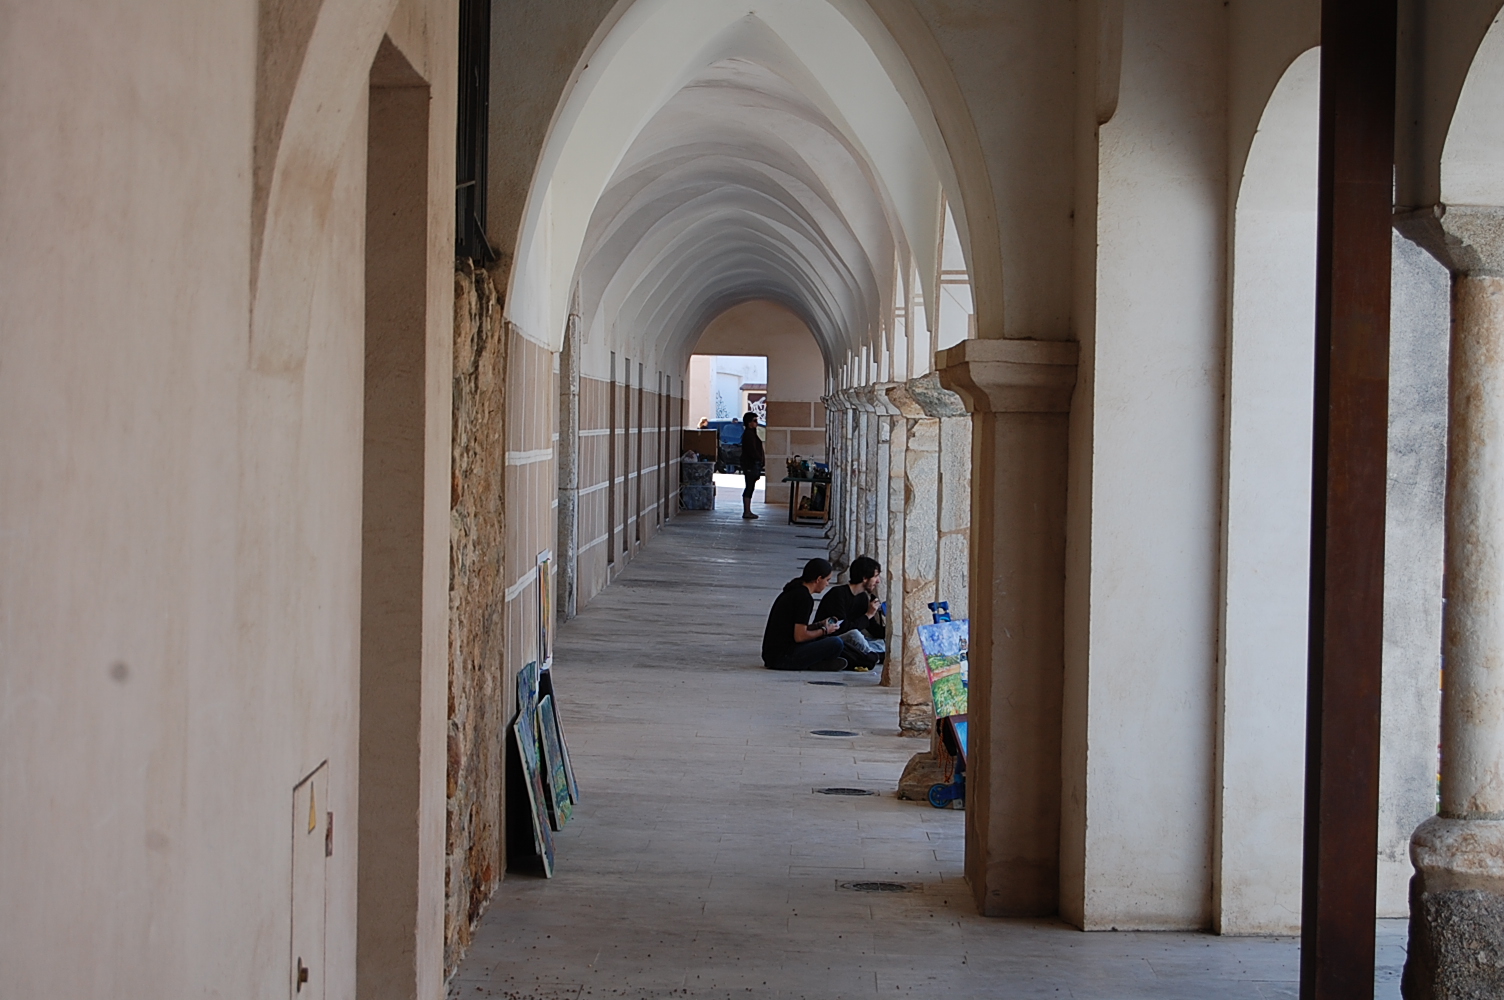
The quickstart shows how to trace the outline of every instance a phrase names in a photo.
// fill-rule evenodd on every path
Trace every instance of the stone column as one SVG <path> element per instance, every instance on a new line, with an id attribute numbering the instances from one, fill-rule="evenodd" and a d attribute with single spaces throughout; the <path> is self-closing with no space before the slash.
<path id="1" fill-rule="evenodd" d="M 931 622 L 928 604 L 937 600 L 937 581 L 939 438 L 939 420 L 924 416 L 921 408 L 919 418 L 908 420 L 908 436 L 905 449 L 905 489 L 904 576 L 905 614 L 902 624 L 904 636 L 900 681 L 900 731 L 927 734 L 933 730 L 934 715 L 926 665 L 917 635 L 917 626 Z"/>
<path id="2" fill-rule="evenodd" d="M 560 369 L 558 471 L 558 543 L 554 563 L 558 568 L 558 600 L 561 620 L 576 617 L 578 606 L 578 525 L 580 389 L 580 363 L 578 347 L 579 314 L 572 312 L 568 318 L 563 346 L 559 358 Z"/>
<path id="3" fill-rule="evenodd" d="M 875 415 L 872 419 L 872 438 L 877 446 L 877 459 L 872 467 L 872 501 L 878 507 L 872 531 L 872 557 L 880 562 L 886 580 L 887 566 L 894 556 L 887 549 L 889 505 L 888 494 L 893 448 L 893 408 L 887 400 L 886 386 L 874 386 Z"/>
<path id="4" fill-rule="evenodd" d="M 847 480 L 850 486 L 849 526 L 847 562 L 862 554 L 866 544 L 867 519 L 865 515 L 870 497 L 866 488 L 866 478 L 868 450 L 867 413 L 862 404 L 862 387 L 855 387 L 849 391 L 851 411 L 850 449 L 847 458 Z"/>
<path id="5" fill-rule="evenodd" d="M 838 390 L 824 397 L 823 402 L 826 408 L 826 462 L 832 473 L 832 480 L 827 501 L 829 513 L 827 526 L 830 560 L 838 564 L 847 560 L 844 511 L 844 501 L 848 486 L 844 467 L 845 447 L 844 430 L 846 423 L 845 398 Z"/>
<path id="6" fill-rule="evenodd" d="M 890 487 L 898 496 L 890 499 L 890 527 L 895 520 L 900 523 L 888 579 L 890 610 L 888 668 L 900 690 L 899 730 L 906 735 L 928 734 L 933 728 L 933 713 L 927 676 L 915 629 L 930 620 L 927 604 L 935 600 L 937 560 L 938 520 L 939 421 L 928 417 L 911 392 L 912 382 L 891 386 L 884 395 L 900 415 L 894 419 L 894 463 L 890 476 Z"/>
<path id="7" fill-rule="evenodd" d="M 1443 646 L 1441 805 L 1439 814 L 1422 823 L 1411 840 L 1411 858 L 1417 872 L 1411 882 L 1410 944 L 1402 991 L 1409 1000 L 1504 996 L 1504 210 L 1493 208 L 1448 209 L 1438 206 L 1425 221 L 1434 239 L 1424 244 L 1453 270 L 1445 543 L 1445 600 Z"/>
<path id="8" fill-rule="evenodd" d="M 859 534 L 860 486 L 858 478 L 858 463 L 860 451 L 860 416 L 855 404 L 855 389 L 847 389 L 844 394 L 846 403 L 845 450 L 843 463 L 845 487 L 843 508 L 845 548 L 844 559 L 840 561 L 838 568 L 844 568 L 857 553 L 856 547 L 860 543 Z"/>
<path id="9" fill-rule="evenodd" d="M 888 604 L 886 639 L 887 655 L 881 683 L 885 686 L 897 686 L 901 677 L 904 644 L 902 623 L 906 618 L 906 606 L 903 588 L 904 568 L 906 489 L 905 477 L 908 428 L 907 418 L 893 400 L 893 392 L 902 390 L 900 384 L 889 384 L 883 387 L 882 398 L 890 415 L 885 419 L 888 432 L 885 501 L 887 505 L 883 596 Z"/>
<path id="10" fill-rule="evenodd" d="M 854 489 L 851 463 L 852 433 L 852 411 L 849 390 L 840 390 L 832 395 L 834 432 L 831 436 L 833 443 L 829 462 L 832 473 L 831 523 L 831 560 L 838 566 L 848 565 L 854 554 L 853 521 L 852 517 Z"/>
<path id="11" fill-rule="evenodd" d="M 890 578 L 893 556 L 891 541 L 893 426 L 896 419 L 900 418 L 899 412 L 888 399 L 887 390 L 892 383 L 873 385 L 873 396 L 876 451 L 875 457 L 874 500 L 876 506 L 873 556 L 882 564 L 885 585 Z M 887 600 L 886 586 L 880 599 Z"/>
<path id="12" fill-rule="evenodd" d="M 911 392 L 927 416 L 939 420 L 939 460 L 937 472 L 938 495 L 936 526 L 936 600 L 948 602 L 953 618 L 968 618 L 971 511 L 971 419 L 960 396 L 940 386 L 939 375 L 932 373 L 911 382 Z M 926 607 L 921 609 L 929 620 Z"/>
<path id="13" fill-rule="evenodd" d="M 879 465 L 878 454 L 878 421 L 874 386 L 861 386 L 853 393 L 859 429 L 858 444 L 853 481 L 856 487 L 857 502 L 857 518 L 856 545 L 852 556 L 867 555 L 875 558 L 878 547 L 877 542 Z"/>
<path id="14" fill-rule="evenodd" d="M 940 354 L 941 383 L 961 395 L 972 415 L 971 577 L 978 595 L 970 604 L 969 757 L 965 872 L 980 911 L 991 916 L 1042 916 L 1057 913 L 1059 900 L 1061 752 L 1068 415 L 1076 375 L 1077 343 L 972 339 Z"/>

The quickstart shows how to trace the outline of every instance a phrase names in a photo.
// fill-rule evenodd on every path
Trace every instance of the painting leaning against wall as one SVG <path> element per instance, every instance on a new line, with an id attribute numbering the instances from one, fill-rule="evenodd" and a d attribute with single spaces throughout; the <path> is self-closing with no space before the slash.
<path id="1" fill-rule="evenodd" d="M 551 570 L 552 551 L 544 551 L 538 555 L 537 570 L 538 600 L 537 605 L 539 613 L 538 628 L 538 661 L 543 669 L 548 669 L 552 662 L 553 601 Z"/>

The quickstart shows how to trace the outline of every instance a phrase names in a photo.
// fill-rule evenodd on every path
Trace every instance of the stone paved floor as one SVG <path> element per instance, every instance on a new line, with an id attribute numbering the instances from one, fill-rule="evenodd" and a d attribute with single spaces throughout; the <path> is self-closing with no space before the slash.
<path id="1" fill-rule="evenodd" d="M 743 523 L 736 493 L 722 489 L 718 512 L 679 517 L 612 586 L 559 632 L 555 682 L 584 800 L 559 840 L 553 880 L 514 874 L 505 880 L 449 990 L 453 1000 L 597 998 L 801 998 L 910 997 L 1242 1000 L 1296 996 L 1298 945 L 1290 939 L 1231 939 L 1197 934 L 1081 933 L 1053 921 L 990 920 L 977 917 L 962 878 L 963 813 L 898 800 L 891 795 L 903 764 L 921 744 L 896 735 L 896 692 L 869 675 L 842 675 L 844 687 L 811 684 L 832 675 L 780 674 L 762 670 L 757 652 L 767 606 L 808 557 L 825 553 L 821 529 L 786 526 L 784 508 L 762 508 L 763 521 Z M 1403 922 L 1380 921 L 1379 998 L 1397 998 L 1404 940 Z M 829 797 L 812 791 L 830 785 L 880 791 L 875 797 Z M 904 882 L 910 892 L 856 892 L 850 882 Z M 846 740 L 810 736 L 814 729 L 848 729 L 860 734 Z"/>

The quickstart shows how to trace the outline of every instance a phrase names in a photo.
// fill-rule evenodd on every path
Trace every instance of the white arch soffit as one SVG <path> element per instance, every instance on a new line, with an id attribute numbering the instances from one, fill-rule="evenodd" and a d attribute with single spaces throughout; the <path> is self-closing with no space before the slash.
<path id="1" fill-rule="evenodd" d="M 794 84 L 829 118 L 870 165 L 924 276 L 937 274 L 933 234 L 939 230 L 940 163 L 946 155 L 933 119 L 919 120 L 902 94 L 923 95 L 910 67 L 893 67 L 904 78 L 895 80 L 853 21 L 861 0 L 755 0 L 754 12 L 734 0 L 636 0 L 592 53 L 567 97 L 545 143 L 525 210 L 507 296 L 506 313 L 525 336 L 558 350 L 567 313 L 571 282 L 593 210 L 636 136 L 659 110 L 700 71 L 719 61 L 738 58 L 763 65 Z M 867 11 L 868 31 L 877 24 Z M 945 160 L 945 178 L 954 176 Z"/>
<path id="2" fill-rule="evenodd" d="M 1313 157 L 1320 83 L 1320 46 L 1313 46 L 1295 58 L 1284 71 L 1266 103 L 1246 157 L 1235 208 L 1313 212 L 1316 208 L 1316 177 Z"/>
<path id="3" fill-rule="evenodd" d="M 1496 17 L 1475 54 L 1451 121 L 1441 159 L 1441 192 L 1444 205 L 1504 206 L 1504 13 Z"/>

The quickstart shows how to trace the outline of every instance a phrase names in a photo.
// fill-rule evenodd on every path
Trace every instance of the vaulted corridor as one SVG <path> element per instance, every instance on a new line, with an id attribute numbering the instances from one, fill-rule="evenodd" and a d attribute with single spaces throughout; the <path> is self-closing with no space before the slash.
<path id="1" fill-rule="evenodd" d="M 1232 938 L 1176 933 L 1086 935 L 1055 921 L 990 920 L 978 916 L 962 877 L 964 814 L 893 797 L 904 763 L 922 741 L 896 735 L 897 690 L 870 674 L 785 674 L 763 670 L 756 651 L 768 607 L 781 585 L 826 544 L 818 528 L 787 526 L 779 506 L 759 506 L 760 522 L 742 522 L 736 492 L 722 487 L 716 512 L 682 514 L 665 528 L 622 575 L 559 633 L 555 670 L 584 803 L 556 841 L 558 865 L 552 880 L 513 874 L 502 885 L 449 989 L 452 1000 L 708 997 L 850 998 L 874 996 L 1230 1000 L 1295 997 L 1299 946 L 1291 938 Z M 1397 998 L 1405 922 L 1381 920 L 1378 999 Z M 861 882 L 902 883 L 907 892 L 855 890 Z M 815 791 L 827 787 L 868 789 L 874 796 L 830 796 Z M 852 740 L 811 736 L 820 729 L 856 732 Z"/>
<path id="2" fill-rule="evenodd" d="M 0 1000 L 283 1000 L 901 996 L 1369 1000 L 1442 1000 L 1504 996 L 1504 0 L 0 0 L 0 808 Z M 806 592 L 791 586 L 767 643 L 770 661 L 885 645 L 885 674 L 808 675 L 764 670 L 761 640 L 775 594 L 817 554 L 834 574 L 848 647 L 774 648 L 811 640 Z M 897 799 L 933 788 L 964 719 L 965 810 Z"/>

